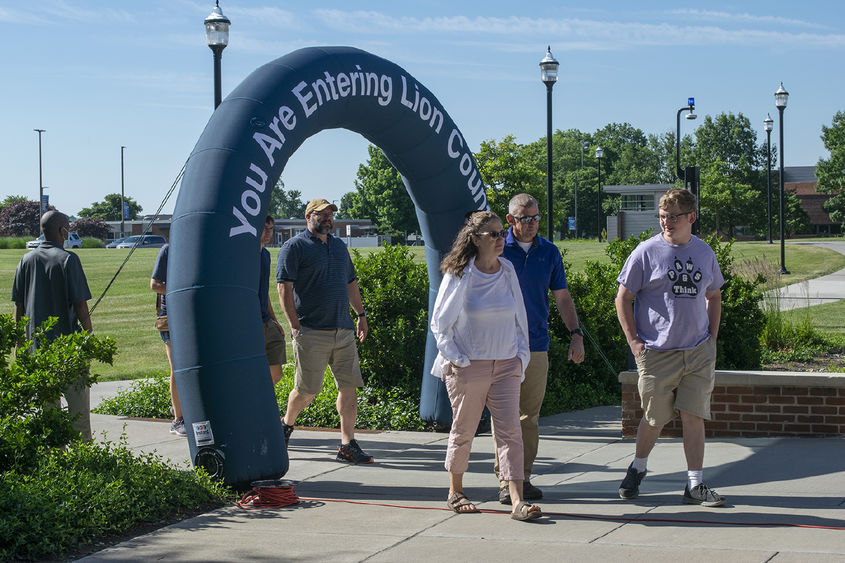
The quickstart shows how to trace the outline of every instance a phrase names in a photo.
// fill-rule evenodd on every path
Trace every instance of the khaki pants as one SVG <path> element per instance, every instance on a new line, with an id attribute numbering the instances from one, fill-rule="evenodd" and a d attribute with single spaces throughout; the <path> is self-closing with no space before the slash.
<path id="1" fill-rule="evenodd" d="M 74 418 L 73 427 L 81 433 L 81 440 L 90 442 L 92 438 L 90 420 L 90 388 L 82 382 L 82 376 L 79 381 L 69 386 L 65 391 L 63 395 L 67 404 L 67 410 L 71 417 Z"/>
<path id="2" fill-rule="evenodd" d="M 539 442 L 539 415 L 544 398 L 547 383 L 549 362 L 547 351 L 531 351 L 529 364 L 525 372 L 525 380 L 521 383 L 519 404 L 520 422 L 524 452 L 524 470 L 525 480 L 529 480 L 532 472 L 534 462 L 537 455 Z M 494 463 L 494 472 L 500 479 L 498 457 Z M 495 443 L 495 425 L 493 425 L 493 434 Z"/>

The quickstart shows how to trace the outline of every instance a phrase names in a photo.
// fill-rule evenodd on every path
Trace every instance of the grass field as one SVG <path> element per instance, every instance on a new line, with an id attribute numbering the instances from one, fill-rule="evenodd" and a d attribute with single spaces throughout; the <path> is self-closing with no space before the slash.
<path id="1" fill-rule="evenodd" d="M 155 371 L 167 371 L 168 367 L 162 342 L 154 327 L 155 307 L 155 295 L 149 288 L 149 279 L 158 249 L 144 249 L 136 251 L 125 265 L 114 283 L 93 312 L 92 319 L 95 333 L 116 338 L 119 352 L 113 366 L 94 366 L 94 371 L 106 380 L 129 379 L 144 377 Z M 845 256 L 829 250 L 802 245 L 786 245 L 786 263 L 792 273 L 776 283 L 782 285 L 831 273 L 845 267 Z M 128 250 L 116 249 L 83 249 L 75 251 L 82 261 L 93 297 L 88 306 L 93 307 L 128 254 Z M 735 261 L 738 265 L 747 260 L 758 268 L 760 264 L 773 271 L 779 263 L 779 245 L 751 242 L 734 244 Z M 587 260 L 606 261 L 605 244 L 594 241 L 562 242 L 571 271 L 582 271 Z M 811 308 L 809 313 L 815 325 L 822 330 L 834 332 L 845 332 L 845 304 L 837 303 Z M 25 250 L 19 249 L 0 250 L 0 279 L 3 279 L 7 298 L 0 302 L 0 313 L 14 313 L 13 305 L 9 298 L 15 269 Z M 408 247 L 417 262 L 424 262 L 424 249 L 420 247 Z M 277 298 L 270 296 L 278 319 L 284 320 Z M 275 273 L 276 249 L 271 249 L 272 262 L 271 271 Z M 358 249 L 364 256 L 376 249 Z M 293 357 L 288 349 L 288 358 Z"/>

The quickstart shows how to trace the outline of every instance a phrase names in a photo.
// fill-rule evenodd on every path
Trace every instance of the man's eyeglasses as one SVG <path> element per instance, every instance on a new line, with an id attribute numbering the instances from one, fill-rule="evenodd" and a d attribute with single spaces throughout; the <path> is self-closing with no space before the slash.
<path id="1" fill-rule="evenodd" d="M 491 239 L 495 241 L 499 238 L 504 238 L 508 235 L 506 230 L 502 230 L 500 231 L 494 231 L 480 232 L 476 234 L 481 235 L 488 235 Z"/>
<path id="2" fill-rule="evenodd" d="M 523 224 L 535 222 L 539 222 L 541 216 L 538 214 L 531 216 L 513 216 L 514 219 Z"/>
<path id="3" fill-rule="evenodd" d="M 660 214 L 657 216 L 659 220 L 665 223 L 674 223 L 678 221 L 681 217 L 692 213 L 692 211 L 688 211 L 682 213 L 670 215 L 664 215 Z"/>

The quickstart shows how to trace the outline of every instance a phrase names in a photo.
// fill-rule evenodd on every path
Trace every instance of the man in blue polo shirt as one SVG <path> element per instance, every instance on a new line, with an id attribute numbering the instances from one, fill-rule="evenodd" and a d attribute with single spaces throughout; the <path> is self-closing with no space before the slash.
<path id="1" fill-rule="evenodd" d="M 337 461 L 356 464 L 373 463 L 373 457 L 363 452 L 354 437 L 357 414 L 357 388 L 363 385 L 355 338 L 363 341 L 367 335 L 368 325 L 354 267 L 345 244 L 331 234 L 336 206 L 322 198 L 312 200 L 306 207 L 307 230 L 285 242 L 278 255 L 276 276 L 280 301 L 290 326 L 295 365 L 295 385 L 289 396 L 283 423 L 286 445 L 289 441 L 298 414 L 309 405 L 322 388 L 326 365 L 330 365 L 338 390 L 337 408 L 340 418 L 341 442 L 338 448 Z M 349 313 L 350 304 L 357 317 L 356 328 Z"/>
<path id="2" fill-rule="evenodd" d="M 510 199 L 507 219 L 511 226 L 507 236 L 503 254 L 514 266 L 519 279 L 528 319 L 529 331 L 530 359 L 520 391 L 520 415 L 524 452 L 524 471 L 525 475 L 523 497 L 528 500 L 542 499 L 542 491 L 529 482 L 539 443 L 539 416 L 545 393 L 549 367 L 548 352 L 550 340 L 548 330 L 549 303 L 548 292 L 551 291 L 562 319 L 570 333 L 569 360 L 580 364 L 584 359 L 583 333 L 580 328 L 575 306 L 568 290 L 561 254 L 553 243 L 538 235 L 540 216 L 537 199 L 523 192 Z M 511 504 L 507 483 L 503 488 L 500 480 L 499 500 L 504 504 Z M 498 459 L 493 468 L 498 477 Z"/>

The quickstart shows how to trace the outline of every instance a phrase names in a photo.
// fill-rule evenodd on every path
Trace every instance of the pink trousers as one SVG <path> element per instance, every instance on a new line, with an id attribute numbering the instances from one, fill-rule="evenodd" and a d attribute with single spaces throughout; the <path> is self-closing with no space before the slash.
<path id="1" fill-rule="evenodd" d="M 452 408 L 453 418 L 446 455 L 445 467 L 449 472 L 461 474 L 467 472 L 472 443 L 485 405 L 489 408 L 495 429 L 495 437 L 500 479 L 506 481 L 524 479 L 522 434 L 519 417 L 519 401 L 522 370 L 521 361 L 518 357 L 504 360 L 471 360 L 470 366 L 462 368 L 450 367 L 444 377 Z"/>

